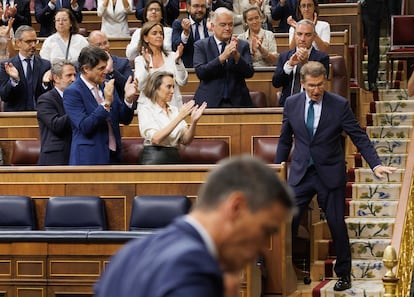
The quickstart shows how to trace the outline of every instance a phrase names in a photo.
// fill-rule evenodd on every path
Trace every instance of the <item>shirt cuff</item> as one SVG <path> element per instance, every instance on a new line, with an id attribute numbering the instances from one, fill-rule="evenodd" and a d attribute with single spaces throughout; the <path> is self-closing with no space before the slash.
<path id="1" fill-rule="evenodd" d="M 130 103 L 125 99 L 124 98 L 124 103 L 131 109 L 133 108 L 133 104 L 135 103 Z"/>
<path id="2" fill-rule="evenodd" d="M 288 62 L 288 61 L 284 64 L 283 68 L 284 72 L 289 75 L 290 74 L 292 73 L 294 66 L 291 66 Z"/>

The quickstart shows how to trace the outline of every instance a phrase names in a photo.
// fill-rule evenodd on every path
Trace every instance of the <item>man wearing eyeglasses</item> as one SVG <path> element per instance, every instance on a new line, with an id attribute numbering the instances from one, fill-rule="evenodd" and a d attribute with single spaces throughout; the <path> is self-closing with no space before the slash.
<path id="1" fill-rule="evenodd" d="M 193 68 L 194 42 L 209 36 L 208 31 L 207 19 L 206 17 L 207 9 L 205 0 L 187 0 L 187 6 L 188 18 L 184 18 L 179 20 L 175 20 L 172 26 L 173 29 L 172 34 L 172 47 L 175 52 L 179 45 L 183 43 L 184 49 L 183 54 L 181 57 L 185 66 L 188 68 Z"/>
<path id="2" fill-rule="evenodd" d="M 316 35 L 315 30 L 315 24 L 310 20 L 304 19 L 296 23 L 295 36 L 296 48 L 292 50 L 288 50 L 281 53 L 278 60 L 272 80 L 272 84 L 276 88 L 282 87 L 282 91 L 279 100 L 279 106 L 284 106 L 286 98 L 301 91 L 300 78 L 300 68 L 309 61 L 320 61 L 325 67 L 328 74 L 329 72 L 329 56 L 324 52 L 316 50 L 312 45 Z"/>
<path id="3" fill-rule="evenodd" d="M 35 55 L 36 49 L 38 42 L 37 36 L 34 28 L 29 26 L 24 25 L 19 27 L 15 33 L 15 43 L 19 51 L 17 55 L 8 60 L 1 65 L 0 74 L 0 95 L 3 102 L 5 102 L 4 111 L 28 111 L 35 110 L 37 98 L 49 89 L 48 84 L 50 80 L 50 62 Z"/>
<path id="4" fill-rule="evenodd" d="M 294 240 L 297 235 L 301 216 L 306 210 L 314 195 L 316 194 L 319 206 L 325 214 L 332 237 L 337 256 L 334 271 L 339 278 L 334 286 L 334 291 L 342 291 L 351 288 L 351 254 L 347 229 L 344 219 L 345 203 L 345 193 L 347 179 L 345 157 L 341 140 L 343 131 L 348 134 L 359 151 L 372 169 L 376 178 L 383 179 L 388 174 L 394 172 L 396 168 L 383 166 L 376 151 L 366 133 L 359 125 L 351 109 L 347 99 L 324 90 L 327 76 L 326 68 L 320 62 L 310 61 L 301 68 L 300 74 L 302 87 L 305 91 L 289 97 L 285 103 L 282 127 L 275 159 L 275 164 L 288 161 L 294 139 L 294 148 L 292 153 L 288 183 L 293 189 L 295 193 L 296 205 L 299 211 L 294 217 L 292 223 L 292 235 Z"/>

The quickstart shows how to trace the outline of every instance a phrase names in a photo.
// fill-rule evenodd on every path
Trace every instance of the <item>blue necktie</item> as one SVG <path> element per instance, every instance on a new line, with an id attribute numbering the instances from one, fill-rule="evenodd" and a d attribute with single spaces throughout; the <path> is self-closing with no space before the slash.
<path id="1" fill-rule="evenodd" d="M 310 102 L 309 100 L 309 106 L 307 116 L 306 125 L 309 135 L 311 139 L 313 138 L 314 130 L 314 105 L 315 101 L 311 100 Z M 314 164 L 313 159 L 310 155 L 310 158 L 308 162 L 308 167 L 313 165 Z"/>
<path id="2" fill-rule="evenodd" d="M 28 110 L 33 110 L 35 106 L 34 105 L 33 83 L 33 71 L 30 58 L 27 58 L 23 60 L 27 63 L 26 72 L 27 89 L 28 99 Z"/>
<path id="3" fill-rule="evenodd" d="M 196 41 L 200 40 L 199 27 L 199 23 L 197 22 L 195 22 L 195 28 L 194 37 L 194 41 Z"/>

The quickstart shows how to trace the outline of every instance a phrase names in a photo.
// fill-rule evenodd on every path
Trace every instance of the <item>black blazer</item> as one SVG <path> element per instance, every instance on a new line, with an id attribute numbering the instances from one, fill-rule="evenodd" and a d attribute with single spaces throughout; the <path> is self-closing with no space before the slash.
<path id="1" fill-rule="evenodd" d="M 30 7 L 30 1 L 28 0 L 15 0 L 13 3 L 17 5 L 17 10 L 13 24 L 13 28 L 14 32 L 16 31 L 18 27 L 22 25 L 26 25 L 31 26 L 32 24 L 31 20 Z"/>
<path id="2" fill-rule="evenodd" d="M 37 117 L 39 125 L 41 142 L 41 150 L 38 162 L 39 165 L 67 165 L 69 161 L 71 141 L 72 137 L 71 123 L 69 118 L 66 114 L 63 104 L 63 100 L 56 88 L 53 89 L 41 95 L 38 100 L 37 105 Z"/>
<path id="3" fill-rule="evenodd" d="M 283 67 L 285 64 L 296 51 L 296 49 L 290 50 L 282 52 L 279 57 L 272 80 L 272 85 L 276 88 L 282 87 L 282 92 L 279 101 L 279 105 L 283 106 L 286 99 L 288 97 L 291 95 L 292 84 L 293 80 L 293 71 L 288 75 L 283 71 Z M 329 73 L 329 56 L 325 53 L 312 48 L 311 52 L 309 56 L 309 61 L 317 61 L 322 63 L 325 67 L 327 72 L 327 77 Z"/>
<path id="4" fill-rule="evenodd" d="M 181 57 L 184 64 L 186 68 L 192 68 L 193 66 L 194 44 L 192 25 L 190 29 L 190 34 L 188 39 L 187 44 L 182 44 L 184 45 L 184 49 L 182 57 Z M 181 22 L 182 24 L 182 19 L 181 19 L 174 21 L 174 22 L 172 26 L 173 31 L 172 32 L 172 47 L 173 51 L 176 51 L 179 44 L 182 43 L 181 36 L 183 30 L 182 29 Z M 203 19 L 204 33 L 205 39 L 209 36 L 206 23 L 206 19 Z"/>
<path id="5" fill-rule="evenodd" d="M 1 99 L 5 102 L 4 111 L 23 111 L 34 110 L 30 107 L 30 103 L 28 99 L 27 84 L 23 68 L 19 55 L 17 55 L 6 61 L 13 63 L 12 64 L 18 69 L 20 81 L 15 87 L 13 87 L 9 75 L 5 72 L 4 63 L 1 64 L 0 75 L 0 93 Z M 39 96 L 48 90 L 43 87 L 42 80 L 44 73 L 49 70 L 51 66 L 49 61 L 36 56 L 35 55 L 33 63 L 33 92 L 36 101 Z"/>
<path id="6" fill-rule="evenodd" d="M 119 96 L 123 101 L 124 99 L 124 87 L 127 80 L 129 76 L 131 76 L 133 80 L 134 76 L 131 66 L 131 65 L 128 59 L 112 55 L 111 56 L 113 61 L 113 78 L 115 79 L 115 87 Z M 112 77 L 108 77 L 108 78 L 112 78 Z"/>

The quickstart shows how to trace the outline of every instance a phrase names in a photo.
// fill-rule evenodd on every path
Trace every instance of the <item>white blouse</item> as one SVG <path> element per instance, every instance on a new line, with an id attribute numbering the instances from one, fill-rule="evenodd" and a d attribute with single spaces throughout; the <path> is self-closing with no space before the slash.
<path id="1" fill-rule="evenodd" d="M 325 42 L 331 43 L 330 42 L 330 26 L 328 22 L 318 20 L 315 26 L 315 31 L 320 38 Z M 295 28 L 294 27 L 290 27 L 289 32 L 289 45 L 294 37 Z M 315 49 L 319 50 L 317 46 L 315 40 L 312 45 Z"/>
<path id="2" fill-rule="evenodd" d="M 126 57 L 131 61 L 133 61 L 138 55 L 138 44 L 140 40 L 140 34 L 141 28 L 137 28 L 133 35 L 132 35 L 130 43 L 127 45 L 126 52 Z M 164 40 L 163 45 L 165 50 L 168 51 L 172 51 L 172 28 L 168 27 L 164 27 L 163 29 L 164 33 Z"/>
<path id="3" fill-rule="evenodd" d="M 103 0 L 98 0 L 97 13 L 98 16 L 102 17 L 101 30 L 104 33 L 109 37 L 130 37 L 130 34 L 128 24 L 128 13 L 132 12 L 132 1 L 128 0 L 129 6 L 128 8 L 125 8 L 122 0 L 117 0 L 114 8 L 113 0 L 108 0 L 108 6 L 105 8 L 103 5 Z"/>
<path id="4" fill-rule="evenodd" d="M 68 43 L 64 41 L 61 37 L 59 33 L 55 33 L 48 37 L 47 37 L 43 44 L 39 54 L 40 54 L 41 58 L 48 60 L 52 63 L 57 59 L 65 59 Z M 79 54 L 84 47 L 88 46 L 88 42 L 86 38 L 79 34 L 72 34 L 67 60 L 73 63 L 77 62 Z"/>

